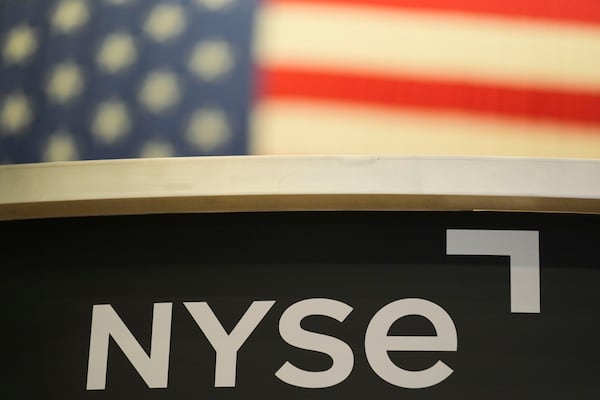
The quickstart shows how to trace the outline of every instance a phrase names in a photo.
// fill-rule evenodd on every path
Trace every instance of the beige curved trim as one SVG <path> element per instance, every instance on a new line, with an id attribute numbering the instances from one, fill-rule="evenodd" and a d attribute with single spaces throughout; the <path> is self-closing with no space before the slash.
<path id="1" fill-rule="evenodd" d="M 84 161 L 80 162 L 10 165 L 0 167 L 0 220 L 47 217 L 162 213 L 308 210 L 484 210 L 600 213 L 600 160 L 496 158 L 411 158 L 360 156 L 277 156 L 273 157 L 221 157 Z"/>

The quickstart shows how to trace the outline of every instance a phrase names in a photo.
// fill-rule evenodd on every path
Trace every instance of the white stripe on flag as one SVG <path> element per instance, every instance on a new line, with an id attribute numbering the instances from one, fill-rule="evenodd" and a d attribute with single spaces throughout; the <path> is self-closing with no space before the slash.
<path id="1" fill-rule="evenodd" d="M 305 101 L 278 100 L 261 102 L 256 108 L 253 117 L 251 148 L 253 154 L 326 154 L 337 153 L 360 154 L 432 155 L 460 155 L 600 158 L 600 128 L 573 124 L 532 122 L 524 120 L 455 113 L 414 111 L 409 109 L 402 111 L 393 110 L 389 111 L 373 108 Z"/>
<path id="2" fill-rule="evenodd" d="M 257 60 L 262 65 L 320 68 L 378 74 L 401 74 L 540 87 L 576 89 L 586 91 L 600 91 L 600 27 L 553 22 L 544 22 L 521 19 L 461 15 L 457 13 L 422 12 L 405 10 L 383 10 L 325 5 L 272 4 L 264 7 L 257 24 Z"/>

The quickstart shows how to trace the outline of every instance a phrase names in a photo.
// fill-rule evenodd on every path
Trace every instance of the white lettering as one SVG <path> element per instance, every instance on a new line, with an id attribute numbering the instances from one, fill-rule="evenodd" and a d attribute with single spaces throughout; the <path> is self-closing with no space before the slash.
<path id="1" fill-rule="evenodd" d="M 414 389 L 429 387 L 438 384 L 447 378 L 454 371 L 439 359 L 431 368 L 419 371 L 409 371 L 396 366 L 389 357 L 388 351 L 457 351 L 457 335 L 456 328 L 451 318 L 445 310 L 436 304 L 427 300 L 407 298 L 395 301 L 385 306 L 376 313 L 367 327 L 365 339 L 365 350 L 368 362 L 374 371 L 385 381 L 396 386 Z M 437 336 L 388 336 L 389 329 L 395 321 L 409 315 L 418 315 L 427 318 L 433 325 Z"/>
<path id="2" fill-rule="evenodd" d="M 93 305 L 88 365 L 87 390 L 104 390 L 106 385 L 107 364 L 108 358 L 109 336 L 113 339 L 145 382 L 149 388 L 166 388 L 168 381 L 172 303 L 155 303 L 153 312 L 152 333 L 150 356 L 149 357 L 114 310 L 111 305 Z"/>
<path id="3" fill-rule="evenodd" d="M 279 326 L 280 336 L 289 344 L 298 348 L 320 352 L 329 355 L 333 361 L 333 365 L 326 371 L 308 371 L 298 368 L 289 362 L 285 363 L 275 374 L 279 379 L 291 385 L 306 388 L 323 388 L 333 386 L 345 380 L 352 371 L 354 363 L 354 356 L 351 348 L 345 342 L 330 336 L 304 330 L 301 326 L 301 320 L 310 315 L 317 315 L 330 317 L 342 323 L 354 308 L 342 302 L 330 299 L 308 299 L 296 303 L 285 310 L 280 319 Z"/>
<path id="4" fill-rule="evenodd" d="M 254 301 L 229 335 L 227 334 L 222 325 L 209 306 L 206 302 L 183 302 L 186 307 L 198 326 L 205 335 L 215 350 L 216 354 L 215 375 L 215 387 L 235 387 L 236 375 L 237 355 L 238 351 L 248 338 L 276 301 Z"/>

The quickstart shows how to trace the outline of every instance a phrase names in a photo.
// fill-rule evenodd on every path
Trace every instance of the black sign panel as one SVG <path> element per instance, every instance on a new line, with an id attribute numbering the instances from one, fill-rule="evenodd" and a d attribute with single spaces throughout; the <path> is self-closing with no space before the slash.
<path id="1" fill-rule="evenodd" d="M 23 398 L 41 396 L 45 399 L 183 399 L 198 398 L 349 399 L 376 398 L 445 399 L 449 398 L 532 399 L 596 398 L 600 392 L 600 341 L 600 216 L 496 213 L 374 212 L 298 212 L 104 217 L 2 222 L 2 334 L 5 386 L 11 387 Z"/>

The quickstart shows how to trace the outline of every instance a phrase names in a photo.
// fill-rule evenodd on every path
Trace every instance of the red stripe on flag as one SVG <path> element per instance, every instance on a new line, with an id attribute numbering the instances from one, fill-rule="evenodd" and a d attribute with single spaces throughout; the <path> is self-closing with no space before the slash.
<path id="1" fill-rule="evenodd" d="M 546 19 L 596 24 L 600 23 L 600 0 L 595 0 L 263 0 L 267 3 L 331 5 L 338 6 L 351 6 L 402 9 L 417 9 L 430 11 L 457 12 L 465 13 L 488 14 L 510 17 L 524 17 L 538 19 Z"/>
<path id="2" fill-rule="evenodd" d="M 329 72 L 279 68 L 262 68 L 259 94 L 268 98 L 293 98 L 357 104 L 395 109 L 414 108 L 429 110 L 455 110 L 472 113 L 489 114 L 514 117 L 600 125 L 600 93 L 581 93 L 569 91 L 517 88 L 460 82 L 427 80 L 410 77 L 390 77 L 363 75 L 334 71 Z"/>

